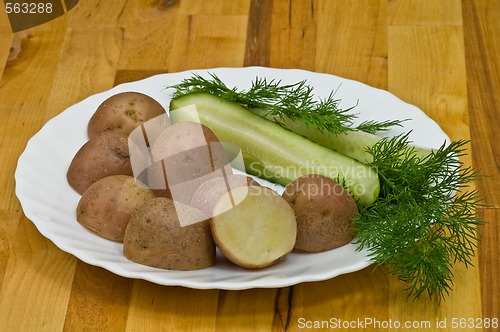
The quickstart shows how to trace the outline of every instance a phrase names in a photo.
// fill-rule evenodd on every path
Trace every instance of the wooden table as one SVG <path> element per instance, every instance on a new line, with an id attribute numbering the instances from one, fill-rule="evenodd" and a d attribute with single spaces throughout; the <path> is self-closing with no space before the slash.
<path id="1" fill-rule="evenodd" d="M 397 330 L 397 323 L 421 325 L 422 330 L 432 330 L 470 319 L 499 319 L 499 277 L 500 159 L 498 125 L 500 114 L 500 3 L 496 0 L 337 0 L 324 1 L 260 0 L 205 1 L 192 0 L 134 1 L 110 1 L 84 0 L 63 16 L 28 30 L 12 33 L 3 6 L 0 15 L 0 185 L 0 331 L 127 331 L 146 330 L 183 331 L 308 330 L 317 321 L 340 322 L 370 322 L 365 330 Z M 239 291 L 201 290 L 157 285 L 149 282 L 124 278 L 85 263 L 62 251 L 42 236 L 25 216 L 15 195 L 14 173 L 17 161 L 27 142 L 48 120 L 83 98 L 127 81 L 137 80 L 154 74 L 198 68 L 239 67 L 250 65 L 304 69 L 335 74 L 387 90 L 422 109 L 441 126 L 453 140 L 470 139 L 469 152 L 465 162 L 489 176 L 475 184 L 488 205 L 479 212 L 487 223 L 482 227 L 474 267 L 455 266 L 454 290 L 440 305 L 424 297 L 417 301 L 406 301 L 403 284 L 380 269 L 373 272 L 371 267 L 326 281 L 306 283 L 278 289 L 255 289 Z"/>

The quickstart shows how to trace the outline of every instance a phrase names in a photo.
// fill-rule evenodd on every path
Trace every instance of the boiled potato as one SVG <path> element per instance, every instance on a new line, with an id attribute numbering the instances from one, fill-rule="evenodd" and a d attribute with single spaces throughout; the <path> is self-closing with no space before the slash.
<path id="1" fill-rule="evenodd" d="M 213 132 L 205 126 L 194 122 L 180 122 L 166 128 L 151 145 L 151 154 L 156 162 L 161 161 L 161 165 L 155 164 L 148 169 L 148 186 L 159 192 L 159 196 L 171 197 L 175 201 L 189 205 L 195 190 L 202 183 L 211 178 L 232 174 L 232 168 L 221 144 Z M 161 189 L 166 189 L 163 195 Z"/>
<path id="2" fill-rule="evenodd" d="M 353 240 L 352 223 L 352 219 L 358 215 L 358 209 L 354 199 L 342 186 L 330 178 L 320 175 L 311 174 L 300 177 L 288 185 L 282 195 L 284 199 L 288 202 L 295 212 L 297 223 L 297 237 L 295 248 L 296 249 L 308 252 L 319 252 L 328 250 L 342 246 Z"/>
<path id="3" fill-rule="evenodd" d="M 128 148 L 128 138 L 124 133 L 112 130 L 113 131 L 106 131 L 89 140 L 79 149 L 70 164 L 67 174 L 67 178 L 69 183 L 79 194 L 83 194 L 87 188 L 97 181 L 105 177 L 113 175 L 133 175 Z"/>
<path id="4" fill-rule="evenodd" d="M 137 209 L 147 201 L 155 197 L 152 191 L 142 185 L 137 183 L 133 177 L 124 175 L 114 175 L 102 179 L 94 183 L 85 191 L 80 200 L 77 207 L 77 220 L 84 226 L 101 236 L 112 241 L 122 242 L 125 232 L 126 227 L 133 211 Z"/>
<path id="5" fill-rule="evenodd" d="M 125 232 L 123 251 L 125 256 L 130 260 L 137 263 L 158 268 L 173 270 L 194 270 L 206 268 L 215 264 L 215 245 L 212 238 L 209 224 L 207 220 L 187 225 L 181 225 L 180 214 L 185 218 L 205 219 L 201 212 L 181 204 L 175 204 L 170 198 L 158 197 L 147 202 L 133 213 Z"/>
<path id="6" fill-rule="evenodd" d="M 296 238 L 297 226 L 293 210 L 290 206 L 281 196 L 271 189 L 263 186 L 245 186 L 232 189 L 231 194 L 227 192 L 222 196 L 215 206 L 211 224 L 212 233 L 216 244 L 228 259 L 240 266 L 246 268 L 263 268 L 275 264 L 284 258 L 293 249 Z"/>
<path id="7" fill-rule="evenodd" d="M 144 94 L 130 91 L 116 94 L 110 97 L 100 104 L 88 123 L 88 134 L 90 139 L 96 136 L 102 132 L 110 129 L 119 130 L 129 135 L 132 130 L 146 121 L 155 117 L 166 113 L 165 109 L 154 99 Z"/>
<path id="8" fill-rule="evenodd" d="M 195 191 L 192 197 L 190 205 L 191 206 L 200 210 L 208 216 L 212 216 L 215 205 L 223 194 L 234 188 L 242 186 L 260 186 L 260 184 L 252 178 L 242 174 L 231 174 L 225 177 L 217 177 L 209 179 L 201 184 Z"/>

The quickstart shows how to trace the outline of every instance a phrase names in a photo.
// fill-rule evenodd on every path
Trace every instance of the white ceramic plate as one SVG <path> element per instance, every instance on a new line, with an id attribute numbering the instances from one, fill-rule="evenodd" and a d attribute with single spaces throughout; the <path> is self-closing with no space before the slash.
<path id="1" fill-rule="evenodd" d="M 90 264 L 102 267 L 112 272 L 125 277 L 145 279 L 158 284 L 183 286 L 202 289 L 240 289 L 288 286 L 302 282 L 324 280 L 343 274 L 359 270 L 371 264 L 366 251 L 356 252 L 356 245 L 350 244 L 327 252 L 312 254 L 291 253 L 285 260 L 272 267 L 255 271 L 245 270 L 230 263 L 218 252 L 216 266 L 196 271 L 169 271 L 145 266 L 131 262 L 124 257 L 121 244 L 106 240 L 92 233 L 80 225 L 76 220 L 75 210 L 80 197 L 68 184 L 66 178 L 67 168 L 75 153 L 87 140 L 86 130 L 88 121 L 99 104 L 110 96 L 122 91 L 137 91 L 150 95 L 168 109 L 171 91 L 165 90 L 166 86 L 178 83 L 195 72 L 207 76 L 208 72 L 216 73 L 229 87 L 249 88 L 251 81 L 257 77 L 280 80 L 284 83 L 293 83 L 306 79 L 309 84 L 315 87 L 315 95 L 326 98 L 332 90 L 336 90 L 336 96 L 341 99 L 340 108 L 347 108 L 357 104 L 353 112 L 359 113 L 359 120 L 413 119 L 405 122 L 403 127 L 387 133 L 393 135 L 412 130 L 410 137 L 417 145 L 435 148 L 450 140 L 439 126 L 419 109 L 402 101 L 386 91 L 373 88 L 361 83 L 330 75 L 291 69 L 286 70 L 257 67 L 242 68 L 219 68 L 207 70 L 198 70 L 158 75 L 139 81 L 119 85 L 107 91 L 92 96 L 70 107 L 47 123 L 28 143 L 25 150 L 19 159 L 15 175 L 16 183 L 16 192 L 25 214 L 35 225 L 41 233 L 61 249 Z"/>

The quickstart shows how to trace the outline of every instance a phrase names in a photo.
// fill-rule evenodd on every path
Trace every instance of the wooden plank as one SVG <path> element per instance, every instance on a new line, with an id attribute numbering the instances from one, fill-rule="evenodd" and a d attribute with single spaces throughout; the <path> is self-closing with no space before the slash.
<path id="1" fill-rule="evenodd" d="M 411 26 L 420 25 L 424 26 L 443 25 L 461 25 L 462 23 L 461 0 L 442 0 L 438 1 L 432 0 L 391 0 L 388 7 L 390 12 L 389 19 L 390 25 L 406 25 Z"/>
<path id="2" fill-rule="evenodd" d="M 344 329 L 342 321 L 355 321 L 369 319 L 375 319 L 381 321 L 387 321 L 391 318 L 388 305 L 389 299 L 388 281 L 383 269 L 373 271 L 373 267 L 368 267 L 360 271 L 339 276 L 325 281 L 299 284 L 293 287 L 293 299 L 291 303 L 291 316 L 289 325 L 290 331 L 302 331 L 307 328 L 311 328 L 318 324 L 324 331 L 328 327 L 332 329 Z"/>
<path id="3" fill-rule="evenodd" d="M 496 1 L 463 1 L 464 40 L 467 70 L 468 93 L 472 146 L 475 152 L 473 156 L 473 166 L 488 176 L 477 183 L 478 190 L 490 208 L 482 210 L 482 215 L 487 223 L 480 228 L 479 257 L 481 276 L 483 317 L 498 317 L 500 312 L 498 278 L 500 274 L 499 249 L 498 245 L 500 230 L 498 222 L 500 215 L 500 170 L 500 148 L 497 143 L 499 137 L 497 124 L 500 113 L 500 60 L 498 56 L 500 47 L 500 23 L 498 19 L 500 12 L 500 3 Z"/>
<path id="4" fill-rule="evenodd" d="M 119 26 L 123 33 L 122 48 L 118 65 L 118 69 L 133 70 L 148 70 L 152 69 L 164 72 L 168 71 L 169 61 L 172 50 L 174 39 L 177 32 L 176 27 L 179 14 L 179 3 L 176 1 L 164 1 L 154 3 L 142 1 L 129 1 L 122 11 Z"/>
<path id="5" fill-rule="evenodd" d="M 55 78 L 49 97 L 44 119 L 46 121 L 63 111 L 68 107 L 82 100 L 91 95 L 113 87 L 117 64 L 121 51 L 121 45 L 123 34 L 122 30 L 110 28 L 97 29 L 67 28 L 57 68 L 54 72 Z M 71 71 L 81 73 L 77 77 L 67 74 Z M 77 125 L 86 127 L 86 123 Z"/>
<path id="6" fill-rule="evenodd" d="M 461 27 L 419 27 L 391 26 L 389 32 L 390 43 L 389 48 L 389 75 L 389 91 L 406 101 L 417 106 L 440 125 L 452 140 L 465 139 L 470 138 L 468 119 L 467 89 L 466 80 L 463 38 Z"/>
<path id="7" fill-rule="evenodd" d="M 245 47 L 246 43 L 245 38 L 247 30 L 247 15 L 188 15 L 179 17 L 176 26 L 176 34 L 170 56 L 169 71 L 179 71 L 197 68 L 228 67 L 241 67 L 244 61 Z"/>
<path id="8" fill-rule="evenodd" d="M 99 267 L 92 266 L 79 261 L 76 265 L 76 270 L 71 288 L 71 294 L 67 306 L 66 318 L 64 324 L 64 330 L 69 331 L 78 331 L 84 326 L 87 331 L 124 331 L 126 326 L 128 310 L 134 280 L 121 277 Z"/>
<path id="9" fill-rule="evenodd" d="M 12 248 L 14 240 L 14 236 L 16 232 L 18 225 L 22 216 L 22 211 L 3 210 L 3 208 L 0 212 L 0 276 L 0 288 L 1 290 L 9 258 Z"/>
<path id="10" fill-rule="evenodd" d="M 240 15 L 247 16 L 249 11 L 250 5 L 250 0 L 231 1 L 223 0 L 211 0 L 209 6 L 207 3 L 201 2 L 198 0 L 181 0 L 180 3 L 180 9 L 182 14 L 189 15 Z"/>
<path id="11" fill-rule="evenodd" d="M 271 32 L 271 39 L 272 51 L 270 54 L 270 62 L 273 67 L 282 68 L 299 68 L 314 71 L 316 68 L 316 58 L 318 18 L 322 13 L 322 8 L 317 8 L 318 4 L 314 1 L 297 1 L 288 0 L 284 1 L 273 1 Z M 323 25 L 318 28 L 329 29 Z M 324 13 L 328 15 L 331 13 Z"/>
<path id="12" fill-rule="evenodd" d="M 386 1 L 372 0 L 367 1 L 359 0 L 346 2 L 341 0 L 326 0 L 317 2 L 317 11 L 317 38 L 320 42 L 316 46 L 316 62 L 315 71 L 325 72 L 360 81 L 378 88 L 387 89 L 387 8 Z"/>
<path id="13" fill-rule="evenodd" d="M 0 194 L 0 209 L 19 209 L 19 204 L 14 194 L 14 173 L 17 163 L 17 159 L 23 150 L 27 141 L 43 124 L 43 118 L 54 77 L 54 69 L 58 64 L 60 48 L 63 42 L 63 34 L 58 33 L 65 30 L 65 21 L 63 17 L 32 29 L 16 34 L 14 38 L 21 38 L 21 49 L 16 57 L 7 63 L 0 81 L 0 136 L 0 151 L 4 161 L 0 178 L 0 183 L 5 184 Z"/>
<path id="14" fill-rule="evenodd" d="M 389 31 L 389 90 L 403 99 L 420 107 L 444 129 L 452 140 L 469 139 L 468 112 L 464 51 L 462 28 L 458 26 L 390 26 Z M 405 293 L 401 291 L 404 285 L 395 279 L 391 280 L 391 316 L 413 321 L 427 319 L 431 317 L 481 317 L 481 294 L 478 269 L 473 267 L 467 269 L 462 265 L 458 265 L 453 268 L 454 280 L 453 291 L 440 306 L 423 295 L 418 302 L 405 302 Z M 463 160 L 466 165 L 471 165 L 471 156 Z M 477 267 L 477 258 L 471 261 Z"/>
<path id="15" fill-rule="evenodd" d="M 470 119 L 472 130 L 472 144 L 476 152 L 474 156 L 474 166 L 488 176 L 477 183 L 478 187 L 486 199 L 486 204 L 496 208 L 500 208 L 500 195 L 498 189 L 500 185 L 500 147 L 497 143 L 499 135 L 497 126 L 490 124 L 496 124 L 500 116 L 500 62 L 499 54 L 500 46 L 500 22 L 498 18 L 500 14 L 500 3 L 496 1 L 480 1 L 474 2 L 464 1 L 464 36 L 468 83 L 468 96 L 470 111 Z"/>
<path id="16" fill-rule="evenodd" d="M 13 32 L 12 31 L 8 17 L 6 10 L 5 11 L 3 6 L 1 11 L 0 9 L 0 34 L 10 34 Z M 9 44 L 0 44 L 1 45 L 11 45 Z M 3 66 L 3 61 L 2 64 Z"/>
<path id="17" fill-rule="evenodd" d="M 180 287 L 170 287 L 151 283 L 146 281 L 135 280 L 128 315 L 126 330 L 129 331 L 193 331 L 197 330 L 202 331 L 215 331 L 217 308 L 218 290 L 199 290 Z"/>
<path id="18" fill-rule="evenodd" d="M 0 293 L 0 320 L 5 331 L 60 331 L 63 325 L 73 277 L 73 268 L 76 258 L 62 251 L 49 241 L 43 237 L 29 220 L 23 217 L 17 228 L 5 273 L 5 278 Z"/>
<path id="19" fill-rule="evenodd" d="M 497 221 L 500 220 L 500 209 L 481 209 L 481 217 L 489 223 L 480 227 L 479 267 L 481 278 L 481 291 L 482 301 L 483 317 L 494 318 L 499 318 L 500 308 L 500 302 L 499 298 L 500 290 L 500 286 L 498 281 L 500 274 L 500 258 L 498 254 L 500 251 L 500 228 Z"/>
<path id="20" fill-rule="evenodd" d="M 102 4 L 100 0 L 89 0 L 87 1 L 79 1 L 79 3 L 65 15 L 68 19 L 68 26 L 76 29 L 109 28 L 113 28 L 119 26 L 119 22 L 123 14 L 123 9 L 127 1 L 125 0 L 116 0 L 106 4 Z"/>
<path id="21" fill-rule="evenodd" d="M 219 291 L 217 305 L 217 313 L 218 317 L 215 328 L 216 331 L 230 331 L 246 329 L 252 331 L 262 331 L 269 330 L 275 318 L 276 304 L 277 297 L 281 290 L 279 289 L 249 289 L 251 290 L 233 291 Z"/>
<path id="22" fill-rule="evenodd" d="M 7 31 L 5 31 L 0 28 L 0 77 L 4 76 L 3 75 L 3 72 L 12 52 L 12 43 L 14 35 L 14 34 Z M 1 23 L 1 18 L 0 21 Z"/>
<path id="23" fill-rule="evenodd" d="M 245 52 L 244 66 L 269 66 L 270 60 L 270 39 L 271 17 L 273 2 L 274 1 L 258 0 L 251 1 L 248 23 Z"/>
<path id="24" fill-rule="evenodd" d="M 165 70 L 161 69 L 157 70 L 156 69 L 152 70 L 129 70 L 126 69 L 122 70 L 117 70 L 114 81 L 115 86 L 119 84 L 140 80 L 156 75 L 165 73 Z"/>

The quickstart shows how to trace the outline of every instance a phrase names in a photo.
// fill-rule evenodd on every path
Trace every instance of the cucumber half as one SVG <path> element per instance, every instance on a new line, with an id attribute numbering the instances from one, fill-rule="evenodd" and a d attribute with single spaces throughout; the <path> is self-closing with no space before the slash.
<path id="1" fill-rule="evenodd" d="M 338 181 L 348 189 L 360 206 L 369 206 L 377 199 L 380 188 L 378 174 L 374 169 L 358 161 L 316 143 L 304 137 L 282 127 L 278 124 L 260 117 L 239 104 L 233 103 L 207 93 L 191 93 L 170 101 L 170 116 L 173 123 L 181 121 L 196 121 L 210 128 L 221 142 L 229 142 L 238 146 L 241 150 L 244 161 L 244 168 L 240 170 L 264 179 L 286 186 L 300 176 L 308 174 L 320 174 Z"/>

